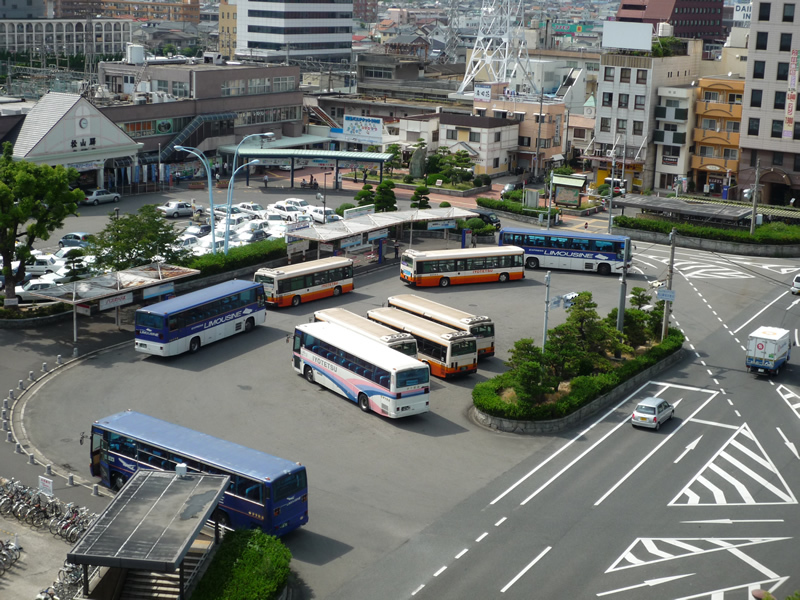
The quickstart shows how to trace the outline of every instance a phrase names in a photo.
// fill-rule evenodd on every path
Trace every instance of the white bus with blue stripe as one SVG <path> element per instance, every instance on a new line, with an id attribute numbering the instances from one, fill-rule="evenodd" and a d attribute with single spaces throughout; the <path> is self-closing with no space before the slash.
<path id="1" fill-rule="evenodd" d="M 363 335 L 331 323 L 316 322 L 297 326 L 294 333 L 293 356 L 293 368 L 310 382 L 319 384 L 357 403 L 364 412 L 373 412 L 391 418 L 405 417 L 430 411 L 430 373 L 428 365 L 412 357 L 405 355 Z"/>

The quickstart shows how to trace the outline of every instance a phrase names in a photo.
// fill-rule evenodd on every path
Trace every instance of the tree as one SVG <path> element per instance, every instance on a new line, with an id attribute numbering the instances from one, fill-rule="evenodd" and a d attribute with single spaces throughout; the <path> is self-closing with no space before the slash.
<path id="1" fill-rule="evenodd" d="M 443 166 L 441 172 L 454 183 L 459 183 L 464 180 L 472 178 L 472 171 L 473 163 L 469 154 L 466 150 L 460 150 L 455 153 L 444 156 L 441 162 Z"/>
<path id="2" fill-rule="evenodd" d="M 525 338 L 515 342 L 514 346 L 510 352 L 511 358 L 506 364 L 511 370 L 523 397 L 518 397 L 520 401 L 535 403 L 544 399 L 545 394 L 553 392 L 555 388 L 553 379 L 543 367 L 544 361 L 541 349 L 535 345 L 533 339 Z"/>
<path id="3" fill-rule="evenodd" d="M 39 165 L 25 161 L 13 161 L 13 145 L 5 142 L 0 160 L 0 255 L 7 289 L 14 290 L 17 281 L 22 281 L 25 276 L 25 261 L 31 257 L 31 250 L 36 240 L 48 240 L 52 232 L 63 227 L 66 217 L 77 213 L 77 203 L 85 198 L 82 190 L 69 190 L 70 184 L 78 179 L 79 175 L 75 169 L 66 169 L 62 166 Z M 19 265 L 16 270 L 12 269 L 12 263 L 19 259 Z"/>
<path id="4" fill-rule="evenodd" d="M 634 349 L 646 344 L 651 335 L 649 324 L 649 314 L 641 309 L 634 308 L 625 310 L 623 332 L 626 343 Z M 611 327 L 616 327 L 618 309 L 614 308 L 610 312 L 606 319 L 607 324 Z"/>
<path id="5" fill-rule="evenodd" d="M 361 190 L 357 192 L 354 198 L 358 206 L 364 206 L 376 203 L 375 202 L 375 193 L 371 184 L 364 184 Z"/>
<path id="6" fill-rule="evenodd" d="M 430 203 L 430 199 L 428 195 L 430 192 L 429 187 L 422 185 L 416 188 L 410 199 L 411 201 L 410 208 L 427 209 L 431 208 Z"/>
<path id="7" fill-rule="evenodd" d="M 427 147 L 427 143 L 424 138 L 418 138 L 418 139 L 412 146 L 412 147 L 417 148 L 425 148 Z"/>
<path id="8" fill-rule="evenodd" d="M 432 154 L 427 157 L 426 162 L 425 171 L 427 174 L 438 173 L 441 165 L 442 157 L 440 154 Z"/>
<path id="9" fill-rule="evenodd" d="M 621 333 L 601 319 L 596 311 L 597 305 L 594 301 L 590 292 L 582 292 L 573 301 L 572 305 L 567 310 L 568 314 L 567 322 L 575 325 L 579 338 L 578 342 L 588 354 L 595 355 L 602 358 L 606 352 L 613 352 L 631 350 L 624 345 Z"/>
<path id="10" fill-rule="evenodd" d="M 395 184 L 390 180 L 386 180 L 379 184 L 376 189 L 374 200 L 375 204 L 375 208 L 377 212 L 389 212 L 397 210 L 396 203 L 396 198 L 394 190 Z"/>
<path id="11" fill-rule="evenodd" d="M 641 309 L 645 306 L 649 305 L 652 298 L 652 296 L 647 293 L 647 289 L 639 287 L 633 287 L 631 297 L 630 304 L 637 309 Z"/>
<path id="12" fill-rule="evenodd" d="M 399 168 L 402 166 L 401 153 L 401 148 L 399 144 L 391 144 L 386 148 L 386 152 L 392 155 L 390 159 L 385 163 L 390 175 L 392 174 L 395 168 Z"/>
<path id="13" fill-rule="evenodd" d="M 336 214 L 343 218 L 344 216 L 344 211 L 354 208 L 355 208 L 355 205 L 351 203 L 343 203 L 343 204 L 336 208 L 335 210 Z"/>
<path id="14" fill-rule="evenodd" d="M 167 43 L 162 47 L 162 51 L 165 56 L 169 55 L 170 53 L 174 55 L 178 53 L 178 49 L 175 45 L 171 43 Z"/>
<path id="15" fill-rule="evenodd" d="M 97 266 L 104 267 L 117 271 L 153 262 L 158 257 L 165 262 L 171 264 L 179 263 L 187 257 L 188 252 L 175 246 L 178 235 L 172 224 L 163 218 L 153 205 L 145 205 L 140 208 L 137 213 L 124 215 L 117 218 L 111 218 L 107 226 L 99 233 L 91 238 L 89 252 L 95 255 Z"/>

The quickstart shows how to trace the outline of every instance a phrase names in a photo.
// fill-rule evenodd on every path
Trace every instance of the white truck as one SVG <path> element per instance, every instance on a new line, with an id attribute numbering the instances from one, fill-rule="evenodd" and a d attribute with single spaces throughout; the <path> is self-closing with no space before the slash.
<path id="1" fill-rule="evenodd" d="M 776 327 L 762 326 L 748 336 L 746 348 L 746 366 L 751 373 L 768 373 L 772 375 L 778 375 L 782 366 L 789 361 L 792 344 L 790 331 Z"/>

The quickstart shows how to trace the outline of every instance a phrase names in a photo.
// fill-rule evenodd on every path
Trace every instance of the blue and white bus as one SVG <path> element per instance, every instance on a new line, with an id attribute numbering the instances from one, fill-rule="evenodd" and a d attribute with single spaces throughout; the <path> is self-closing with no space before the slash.
<path id="1" fill-rule="evenodd" d="M 263 286 L 259 283 L 237 280 L 232 280 L 136 310 L 135 321 L 135 349 L 140 352 L 164 356 L 173 356 L 188 351 L 195 353 L 202 346 L 242 331 L 249 332 L 266 319 L 266 306 Z"/>
<path id="2" fill-rule="evenodd" d="M 499 245 L 509 245 L 523 248 L 525 252 L 525 266 L 529 268 L 565 269 L 579 271 L 594 271 L 604 275 L 622 272 L 623 266 L 631 268 L 631 242 L 630 237 L 570 231 L 541 230 L 518 228 L 502 228 L 499 235 Z"/>
<path id="3" fill-rule="evenodd" d="M 373 412 L 392 418 L 404 417 L 430 411 L 430 371 L 428 365 L 414 358 L 401 353 L 361 334 L 332 323 L 316 322 L 297 326 L 294 333 L 293 358 L 293 368 L 311 383 L 317 383 L 357 403 L 364 412 Z"/>
<path id="4" fill-rule="evenodd" d="M 308 489 L 306 468 L 302 465 L 143 414 L 128 410 L 99 420 L 92 425 L 90 438 L 91 474 L 100 477 L 104 485 L 118 491 L 138 469 L 175 470 L 175 464 L 186 464 L 189 475 L 194 472 L 230 476 L 230 484 L 211 519 L 222 525 L 237 529 L 259 528 L 272 535 L 283 535 L 308 523 Z"/>

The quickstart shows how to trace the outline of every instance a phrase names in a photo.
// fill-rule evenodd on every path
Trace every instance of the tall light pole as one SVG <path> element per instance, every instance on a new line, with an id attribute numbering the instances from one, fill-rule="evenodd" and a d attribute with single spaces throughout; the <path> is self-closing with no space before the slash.
<path id="1" fill-rule="evenodd" d="M 261 160 L 257 159 L 242 165 L 234 170 L 231 175 L 228 185 L 227 193 L 225 230 L 224 243 L 224 253 L 227 255 L 229 247 L 230 217 L 230 209 L 232 204 L 234 184 L 235 176 L 238 171 L 242 169 L 247 168 L 252 165 L 257 165 L 261 164 Z"/>
<path id="2" fill-rule="evenodd" d="M 267 133 L 257 133 L 255 134 L 251 134 L 244 136 L 237 146 L 235 150 L 234 156 L 231 168 L 234 172 L 237 168 L 237 161 L 240 148 L 245 141 L 250 138 L 257 137 L 269 137 L 273 134 Z"/>
<path id="3" fill-rule="evenodd" d="M 216 254 L 215 235 L 214 208 L 213 201 L 213 193 L 211 171 L 210 165 L 206 157 L 203 152 L 196 148 L 192 148 L 178 145 L 176 145 L 173 150 L 186 152 L 193 155 L 199 159 L 203 165 L 207 176 L 207 183 L 209 194 L 209 205 L 212 245 L 211 252 Z"/>
<path id="4" fill-rule="evenodd" d="M 159 191 L 163 190 L 162 179 L 162 175 L 161 152 L 161 144 L 159 141 L 158 146 L 158 187 Z"/>
<path id="5" fill-rule="evenodd" d="M 750 236 L 754 235 L 756 223 L 758 198 L 759 185 L 760 171 L 760 158 L 757 158 L 755 180 L 752 191 L 752 206 L 750 230 Z"/>

